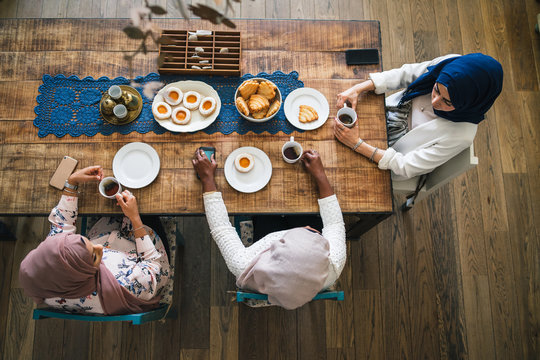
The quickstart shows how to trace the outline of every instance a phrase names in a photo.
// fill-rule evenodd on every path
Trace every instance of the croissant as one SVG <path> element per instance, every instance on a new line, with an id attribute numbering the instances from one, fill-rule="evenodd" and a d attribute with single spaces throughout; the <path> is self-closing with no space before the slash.
<path id="1" fill-rule="evenodd" d="M 256 119 L 261 119 L 266 117 L 267 116 L 266 114 L 266 110 L 263 110 L 259 112 L 253 112 L 251 116 Z"/>
<path id="2" fill-rule="evenodd" d="M 268 109 L 269 105 L 269 100 L 263 96 L 261 95 L 254 94 L 249 98 L 248 105 L 250 111 L 253 112 L 260 112 L 264 110 L 265 111 Z"/>
<path id="3" fill-rule="evenodd" d="M 306 105 L 300 105 L 299 110 L 299 120 L 302 124 L 303 123 L 311 122 L 318 119 L 318 115 L 316 111 L 313 107 Z"/>
<path id="4" fill-rule="evenodd" d="M 248 80 L 244 82 L 243 82 L 239 88 L 238 90 L 241 96 L 246 100 L 250 98 L 250 96 L 256 93 L 259 86 L 259 83 L 255 80 Z"/>
<path id="5" fill-rule="evenodd" d="M 278 111 L 281 105 L 279 100 L 275 100 L 270 106 L 267 113 L 266 112 L 266 117 L 268 117 L 272 115 Z"/>
<path id="6" fill-rule="evenodd" d="M 248 106 L 248 105 L 244 99 L 245 98 L 239 97 L 236 100 L 236 105 L 239 111 L 245 115 L 245 116 L 249 116 L 250 112 Z"/>
<path id="7" fill-rule="evenodd" d="M 259 94 L 265 97 L 269 100 L 273 99 L 275 97 L 276 93 L 276 87 L 273 83 L 266 81 L 262 81 L 259 85 L 257 92 L 257 94 Z"/>

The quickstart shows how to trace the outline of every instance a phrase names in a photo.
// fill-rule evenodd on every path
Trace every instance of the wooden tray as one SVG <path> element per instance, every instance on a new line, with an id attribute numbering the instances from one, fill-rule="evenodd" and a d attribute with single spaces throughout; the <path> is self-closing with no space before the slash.
<path id="1" fill-rule="evenodd" d="M 165 55 L 163 65 L 158 69 L 161 74 L 193 74 L 216 75 L 241 75 L 240 63 L 241 55 L 241 39 L 240 32 L 230 31 L 212 31 L 212 34 L 207 36 L 198 36 L 197 41 L 188 41 L 188 32 L 194 32 L 197 30 L 163 30 L 161 34 L 168 37 L 172 40 L 173 44 L 160 44 L 159 49 L 159 53 Z M 204 49 L 204 53 L 198 53 L 199 58 L 193 58 L 196 46 Z M 211 66 L 211 69 L 193 69 L 192 66 Z M 229 53 L 220 53 L 221 48 L 228 48 Z M 199 60 L 208 60 L 207 64 L 200 64 Z"/>

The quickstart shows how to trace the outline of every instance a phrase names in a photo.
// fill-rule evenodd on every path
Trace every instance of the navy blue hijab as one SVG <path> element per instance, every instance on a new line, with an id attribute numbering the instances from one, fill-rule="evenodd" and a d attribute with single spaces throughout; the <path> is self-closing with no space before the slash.
<path id="1" fill-rule="evenodd" d="M 448 89 L 450 99 L 455 110 L 447 112 L 434 109 L 435 115 L 456 122 L 469 122 L 477 124 L 484 119 L 484 115 L 490 108 L 502 90 L 503 78 L 503 72 L 501 64 L 491 57 L 480 53 L 475 53 L 446 59 L 436 65 L 428 67 L 428 71 L 409 85 L 400 101 L 399 105 L 418 96 L 431 93 L 435 82 L 442 84 Z"/>

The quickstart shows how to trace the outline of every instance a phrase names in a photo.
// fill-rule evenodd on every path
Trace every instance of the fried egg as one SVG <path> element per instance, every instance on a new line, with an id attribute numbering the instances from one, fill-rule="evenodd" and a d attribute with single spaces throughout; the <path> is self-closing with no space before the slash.
<path id="1" fill-rule="evenodd" d="M 200 111 L 201 115 L 206 116 L 210 115 L 216 108 L 216 100 L 212 97 L 206 97 L 201 100 L 199 108 L 199 113 Z"/>
<path id="2" fill-rule="evenodd" d="M 246 173 L 253 169 L 254 163 L 254 159 L 252 155 L 247 153 L 241 153 L 236 157 L 235 162 L 235 166 L 236 168 L 239 172 Z"/>
<path id="3" fill-rule="evenodd" d="M 177 105 L 181 103 L 183 98 L 183 93 L 179 88 L 175 87 L 170 87 L 166 89 L 164 98 L 166 102 L 173 106 Z"/>
<path id="4" fill-rule="evenodd" d="M 160 101 L 162 102 L 155 102 L 153 105 L 152 110 L 153 114 L 157 119 L 161 120 L 165 120 L 171 117 L 172 110 L 171 109 L 170 105 L 165 102 Z"/>
<path id="5" fill-rule="evenodd" d="M 190 110 L 194 110 L 198 108 L 201 101 L 201 96 L 198 92 L 194 91 L 189 91 L 184 94 L 183 103 L 184 107 Z"/>
<path id="6" fill-rule="evenodd" d="M 171 118 L 173 122 L 174 123 L 178 125 L 185 125 L 189 123 L 191 119 L 191 114 L 190 110 L 189 110 L 184 107 L 180 106 L 181 107 L 178 107 L 173 110 Z"/>

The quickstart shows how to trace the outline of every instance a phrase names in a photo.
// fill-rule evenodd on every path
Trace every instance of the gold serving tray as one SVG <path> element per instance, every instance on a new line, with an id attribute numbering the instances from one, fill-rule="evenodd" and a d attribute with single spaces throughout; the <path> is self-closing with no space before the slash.
<path id="1" fill-rule="evenodd" d="M 119 85 L 122 90 L 129 93 L 133 96 L 137 98 L 138 102 L 138 107 L 134 110 L 128 110 L 127 118 L 121 119 L 117 118 L 114 114 L 109 115 L 103 113 L 102 108 L 102 104 L 105 99 L 110 98 L 107 92 L 104 93 L 100 101 L 99 111 L 102 116 L 106 121 L 114 125 L 124 125 L 129 123 L 135 120 L 140 114 L 142 110 L 143 106 L 143 102 L 142 97 L 138 91 L 134 88 L 130 86 L 126 85 Z M 118 104 L 123 103 L 121 102 L 117 102 Z"/>

